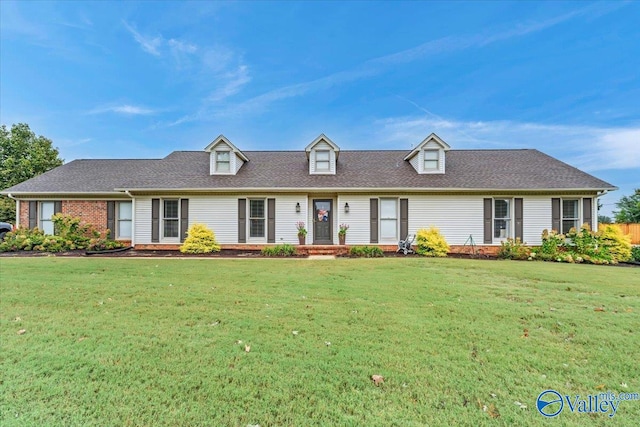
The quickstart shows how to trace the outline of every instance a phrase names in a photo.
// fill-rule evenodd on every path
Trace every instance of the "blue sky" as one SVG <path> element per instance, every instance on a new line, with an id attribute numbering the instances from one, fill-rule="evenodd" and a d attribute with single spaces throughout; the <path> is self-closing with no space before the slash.
<path id="1" fill-rule="evenodd" d="M 162 158 L 174 150 L 200 150 L 221 133 L 242 150 L 300 150 L 322 132 L 344 149 L 409 149 L 434 131 L 455 149 L 486 148 L 536 148 L 618 186 L 620 190 L 605 197 L 603 213 L 609 214 L 617 200 L 640 185 L 640 2 L 316 2 L 0 2 L 0 7 L 0 118 L 3 125 L 25 122 L 37 133 L 52 139 L 66 162 L 79 158 Z"/>

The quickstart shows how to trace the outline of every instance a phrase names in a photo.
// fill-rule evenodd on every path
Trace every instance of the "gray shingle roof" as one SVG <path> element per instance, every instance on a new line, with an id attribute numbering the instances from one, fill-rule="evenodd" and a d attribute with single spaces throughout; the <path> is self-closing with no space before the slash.
<path id="1" fill-rule="evenodd" d="M 209 153 L 201 151 L 176 151 L 163 159 L 151 160 L 76 160 L 3 191 L 3 193 L 107 193 L 119 189 L 140 189 L 192 190 L 325 188 L 323 189 L 366 189 L 395 188 L 455 190 L 475 189 L 536 190 L 577 190 L 616 189 L 612 185 L 536 150 L 451 150 L 446 153 L 446 174 L 418 174 L 404 158 L 406 151 L 341 151 L 337 164 L 337 175 L 309 175 L 308 162 L 304 151 L 262 151 L 244 152 L 249 159 L 235 176 L 209 175 Z"/>

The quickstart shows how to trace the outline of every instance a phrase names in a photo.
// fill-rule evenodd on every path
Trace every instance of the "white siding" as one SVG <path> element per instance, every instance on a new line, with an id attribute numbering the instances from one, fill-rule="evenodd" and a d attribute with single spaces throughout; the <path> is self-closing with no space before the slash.
<path id="1" fill-rule="evenodd" d="M 339 214 L 339 220 L 338 224 L 345 223 L 349 225 L 349 229 L 346 236 L 346 244 L 351 245 L 365 245 L 370 243 L 370 196 L 360 195 L 343 195 L 338 198 Z M 350 209 L 349 213 L 344 213 L 344 204 L 348 202 Z"/>
<path id="2" fill-rule="evenodd" d="M 134 238 L 135 244 L 151 244 L 151 207 L 152 209 L 151 201 L 151 197 L 145 197 L 143 198 L 136 198 L 134 205 Z"/>
<path id="3" fill-rule="evenodd" d="M 204 224 L 213 231 L 219 244 L 238 244 L 238 196 L 226 196 L 207 196 L 189 197 L 189 224 L 200 223 Z"/>
<path id="4" fill-rule="evenodd" d="M 411 165 L 415 170 L 418 174 L 420 171 L 420 157 L 419 152 L 418 154 L 413 156 L 409 161 Z"/>
<path id="5" fill-rule="evenodd" d="M 300 194 L 298 195 L 282 195 L 274 196 L 276 200 L 276 244 L 288 243 L 291 244 L 298 244 L 296 223 L 301 221 L 305 222 L 307 230 L 309 230 L 308 223 L 305 219 L 305 212 L 307 212 L 307 198 L 306 194 Z M 301 208 L 300 213 L 296 213 L 296 203 L 300 203 Z M 307 236 L 309 239 L 309 232 Z"/>
<path id="6" fill-rule="evenodd" d="M 540 245 L 542 232 L 545 229 L 551 230 L 552 220 L 551 196 L 525 196 L 523 199 L 523 241 L 529 245 Z"/>
<path id="7" fill-rule="evenodd" d="M 482 244 L 484 235 L 483 218 L 483 196 L 409 196 L 409 234 L 415 234 L 419 228 L 437 227 L 450 245 L 463 245 L 471 234 L 476 244 Z"/>
<path id="8" fill-rule="evenodd" d="M 235 170 L 236 175 L 237 173 L 243 165 L 244 164 L 244 160 L 241 159 L 238 155 L 234 155 L 233 157 L 232 155 L 232 170 Z M 233 166 L 234 164 L 235 162 L 235 166 Z"/>

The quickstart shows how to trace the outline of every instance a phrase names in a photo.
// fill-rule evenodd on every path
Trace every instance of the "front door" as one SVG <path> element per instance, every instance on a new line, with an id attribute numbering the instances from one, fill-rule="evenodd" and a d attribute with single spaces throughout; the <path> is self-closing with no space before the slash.
<path id="1" fill-rule="evenodd" d="M 314 200 L 313 203 L 314 208 L 313 221 L 314 225 L 313 236 L 313 244 L 333 244 L 332 231 L 332 200 Z"/>

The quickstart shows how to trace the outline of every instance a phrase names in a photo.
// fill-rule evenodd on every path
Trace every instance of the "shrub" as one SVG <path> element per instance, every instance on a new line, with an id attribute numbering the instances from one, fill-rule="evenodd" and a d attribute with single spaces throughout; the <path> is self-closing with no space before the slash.
<path id="1" fill-rule="evenodd" d="M 553 229 L 550 233 L 546 228 L 542 234 L 542 244 L 539 249 L 540 258 L 544 260 L 552 260 L 558 257 L 560 253 L 564 250 L 565 236 L 558 233 Z"/>
<path id="2" fill-rule="evenodd" d="M 630 260 L 632 255 L 631 248 L 631 236 L 623 234 L 620 228 L 614 225 L 606 225 L 598 232 L 603 249 L 607 250 L 613 262 L 624 261 Z"/>
<path id="3" fill-rule="evenodd" d="M 54 226 L 55 234 L 65 240 L 67 248 L 71 250 L 78 249 L 86 249 L 89 245 L 91 239 L 100 239 L 100 234 L 92 226 L 82 223 L 80 218 L 74 217 L 64 214 L 54 214 L 52 218 Z"/>
<path id="4" fill-rule="evenodd" d="M 501 242 L 501 246 L 498 252 L 498 257 L 502 259 L 514 259 L 521 260 L 530 259 L 530 249 L 525 245 L 527 244 L 521 242 L 520 238 L 512 239 L 514 238 L 509 238 L 505 241 Z"/>
<path id="5" fill-rule="evenodd" d="M 636 262 L 640 262 L 640 246 L 634 246 L 631 251 L 631 254 L 632 260 Z"/>
<path id="6" fill-rule="evenodd" d="M 428 229 L 420 229 L 417 233 L 417 245 L 416 252 L 422 255 L 432 257 L 446 257 L 450 249 L 450 248 L 444 237 L 440 232 L 438 228 L 432 226 Z"/>
<path id="7" fill-rule="evenodd" d="M 295 256 L 296 250 L 294 246 L 290 244 L 279 244 L 281 245 L 270 246 L 266 246 L 261 250 L 262 256 L 275 257 L 286 257 Z"/>
<path id="8" fill-rule="evenodd" d="M 349 255 L 356 257 L 364 257 L 369 258 L 380 257 L 384 257 L 384 254 L 381 248 L 376 246 L 352 246 L 349 250 Z"/>
<path id="9" fill-rule="evenodd" d="M 38 228 L 30 229 L 22 227 L 6 234 L 4 241 L 0 243 L 0 252 L 17 251 L 28 251 L 57 252 L 86 249 L 91 250 L 104 250 L 96 248 L 114 249 L 124 247 L 120 242 L 109 240 L 103 237 L 90 225 L 82 224 L 80 219 L 65 215 L 57 214 L 53 216 L 54 228 L 58 235 L 48 235 Z"/>
<path id="10" fill-rule="evenodd" d="M 187 233 L 187 237 L 184 242 L 180 247 L 180 252 L 191 254 L 202 254 L 214 252 L 219 252 L 221 248 L 220 247 L 216 240 L 214 232 L 202 224 L 197 223 L 190 226 Z"/>

